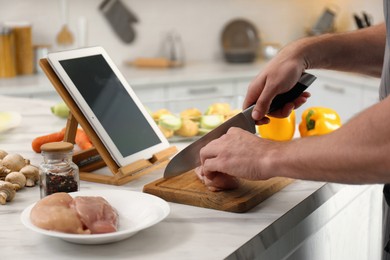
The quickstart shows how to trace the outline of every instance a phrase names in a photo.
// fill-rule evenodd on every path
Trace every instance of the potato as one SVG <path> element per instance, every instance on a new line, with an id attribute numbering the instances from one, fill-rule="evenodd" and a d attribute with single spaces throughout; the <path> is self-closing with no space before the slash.
<path id="1" fill-rule="evenodd" d="M 190 119 L 195 121 L 199 121 L 200 117 L 202 116 L 202 112 L 199 109 L 195 108 L 190 108 L 185 110 L 180 113 L 180 117 L 183 119 Z"/>
<path id="2" fill-rule="evenodd" d="M 158 121 L 162 115 L 169 115 L 173 114 L 167 109 L 164 108 L 160 109 L 156 111 L 153 113 L 152 114 L 152 118 L 156 121 Z"/>
<path id="3" fill-rule="evenodd" d="M 163 127 L 160 125 L 158 125 L 159 128 L 165 137 L 165 138 L 169 138 L 173 136 L 174 135 L 174 131 L 169 129 L 167 129 Z"/>
<path id="4" fill-rule="evenodd" d="M 193 121 L 189 119 L 183 119 L 181 128 L 174 133 L 176 134 L 185 137 L 191 137 L 197 135 L 199 130 L 198 124 Z"/>
<path id="5" fill-rule="evenodd" d="M 225 116 L 230 114 L 231 113 L 231 109 L 230 104 L 226 103 L 215 103 L 211 105 L 210 105 L 207 110 L 206 109 L 205 115 L 221 115 Z"/>

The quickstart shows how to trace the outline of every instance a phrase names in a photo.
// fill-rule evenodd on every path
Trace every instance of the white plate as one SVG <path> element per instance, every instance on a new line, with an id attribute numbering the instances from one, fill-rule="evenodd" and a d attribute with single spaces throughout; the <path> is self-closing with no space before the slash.
<path id="1" fill-rule="evenodd" d="M 169 204 L 165 201 L 155 196 L 140 192 L 120 190 L 89 190 L 69 193 L 72 197 L 81 196 L 100 196 L 106 199 L 117 211 L 119 215 L 119 223 L 117 232 L 102 234 L 94 234 L 90 235 L 82 234 L 71 234 L 46 230 L 33 225 L 30 220 L 30 212 L 35 203 L 29 206 L 22 212 L 21 219 L 22 223 L 28 228 L 34 231 L 48 236 L 60 238 L 69 242 L 81 244 L 100 244 L 116 242 L 127 238 L 135 234 L 139 231 L 156 224 L 164 219 L 170 212 Z"/>
<path id="2" fill-rule="evenodd" d="M 18 126 L 19 124 L 20 126 L 21 120 L 22 118 L 20 114 L 16 112 L 5 112 L 1 111 L 0 114 L 0 133 L 8 130 Z"/>

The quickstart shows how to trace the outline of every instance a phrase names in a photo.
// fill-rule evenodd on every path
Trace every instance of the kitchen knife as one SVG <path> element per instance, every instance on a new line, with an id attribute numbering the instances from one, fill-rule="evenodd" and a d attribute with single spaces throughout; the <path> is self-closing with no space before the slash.
<path id="1" fill-rule="evenodd" d="M 367 27 L 371 26 L 372 22 L 371 21 L 371 17 L 365 12 L 363 12 L 363 16 L 365 23 Z"/>
<path id="2" fill-rule="evenodd" d="M 167 166 L 164 172 L 164 178 L 168 178 L 176 176 L 191 170 L 200 165 L 200 150 L 211 141 L 220 137 L 227 132 L 230 127 L 239 127 L 252 133 L 256 133 L 255 122 L 252 118 L 251 114 L 255 105 L 253 105 L 228 120 L 216 128 L 188 146 L 180 152 L 174 156 Z M 276 96 L 271 103 L 269 113 L 282 108 L 286 103 L 291 102 L 300 96 L 303 91 L 317 78 L 309 73 L 303 73 L 300 79 L 292 89 L 287 92 Z"/>
<path id="3" fill-rule="evenodd" d="M 353 16 L 356 24 L 359 30 L 360 29 L 361 29 L 365 27 L 362 20 L 361 19 L 358 15 L 354 14 Z"/>

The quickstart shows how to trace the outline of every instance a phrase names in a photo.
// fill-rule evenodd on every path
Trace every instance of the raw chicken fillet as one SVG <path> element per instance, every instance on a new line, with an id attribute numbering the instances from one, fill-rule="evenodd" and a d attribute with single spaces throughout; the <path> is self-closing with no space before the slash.
<path id="1" fill-rule="evenodd" d="M 106 233 L 115 232 L 117 229 L 117 224 L 118 214 L 104 198 L 100 197 L 93 197 L 83 196 L 74 198 L 71 204 L 71 208 L 75 209 L 83 224 L 90 230 L 92 234 Z"/>
<path id="2" fill-rule="evenodd" d="M 33 224 L 43 229 L 61 232 L 77 234 L 96 234 L 114 232 L 117 230 L 118 220 L 118 214 L 114 208 L 102 197 L 94 197 L 84 196 L 73 198 L 68 193 L 55 193 L 40 200 L 32 209 L 30 214 L 30 218 Z"/>

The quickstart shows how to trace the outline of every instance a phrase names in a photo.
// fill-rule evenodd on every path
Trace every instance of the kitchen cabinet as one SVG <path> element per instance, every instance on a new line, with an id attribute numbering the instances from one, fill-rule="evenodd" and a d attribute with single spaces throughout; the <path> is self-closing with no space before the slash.
<path id="1" fill-rule="evenodd" d="M 217 102 L 229 102 L 233 108 L 241 108 L 250 83 L 265 64 L 253 64 L 242 67 L 217 63 L 215 64 L 205 64 L 199 67 L 189 65 L 182 70 L 148 71 L 149 70 L 135 71 L 125 68 L 121 70 L 133 89 L 144 105 L 153 111 L 162 108 L 166 108 L 176 113 L 191 107 L 196 107 L 204 112 L 210 104 Z M 355 74 L 321 70 L 312 70 L 311 73 L 317 76 L 317 79 L 308 90 L 312 94 L 307 103 L 297 110 L 298 121 L 303 110 L 311 106 L 324 106 L 335 109 L 340 115 L 343 123 L 363 109 L 377 102 L 378 96 L 379 79 L 365 77 Z M 60 98 L 43 73 L 35 76 L 19 77 L 12 79 L 0 80 L 0 94 L 12 96 L 36 98 L 59 101 Z"/>
<path id="2" fill-rule="evenodd" d="M 362 94 L 363 98 L 362 99 L 362 109 L 366 108 L 378 102 L 379 102 L 379 96 L 378 89 L 366 84 L 363 84 L 363 89 Z"/>
<path id="3" fill-rule="evenodd" d="M 194 97 L 195 99 L 202 98 L 216 97 L 229 95 L 233 95 L 233 83 L 229 81 L 202 81 L 195 83 L 188 83 L 176 84 L 170 87 L 169 88 L 169 95 L 168 95 L 170 99 L 183 98 Z"/>
<path id="4" fill-rule="evenodd" d="M 322 227 L 317 230 L 303 243 L 292 249 L 288 258 L 290 260 L 313 259 L 319 260 L 334 259 L 380 259 L 381 255 L 381 220 L 380 216 L 373 218 L 370 212 L 381 212 L 381 205 L 382 195 L 380 191 L 370 190 L 364 196 L 360 195 L 347 206 L 340 210 L 339 214 L 325 223 Z M 310 223 L 314 223 L 324 216 L 326 213 L 317 212 L 306 220 L 306 226 L 310 226 Z M 359 213 L 359 221 L 354 221 L 357 217 Z M 367 211 L 361 209 L 364 207 Z"/>
<path id="5" fill-rule="evenodd" d="M 313 106 L 319 106 L 328 107 L 337 111 L 341 118 L 342 122 L 346 121 L 363 108 L 362 102 L 363 94 L 363 87 L 352 83 L 347 81 L 335 79 L 330 77 L 319 76 L 313 84 L 308 90 L 311 94 L 311 96 L 308 100 L 302 107 L 297 110 L 298 114 L 301 115 L 304 109 Z"/>
<path id="6" fill-rule="evenodd" d="M 37 90 L 33 91 L 20 92 L 5 94 L 7 95 L 15 97 L 24 97 L 34 99 L 54 100 L 56 100 L 60 101 L 61 98 L 55 93 L 51 91 L 42 91 Z"/>
<path id="7" fill-rule="evenodd" d="M 153 111 L 157 110 L 158 109 L 163 108 L 168 106 L 167 97 L 167 87 L 164 85 L 156 84 L 154 85 L 140 85 L 136 87 L 132 86 L 133 89 L 136 95 L 147 108 Z"/>
<path id="8" fill-rule="evenodd" d="M 202 81 L 182 82 L 177 82 L 169 84 L 156 84 L 154 85 L 136 84 L 132 86 L 136 94 L 144 104 L 153 111 L 161 108 L 165 108 L 173 112 L 179 112 L 189 108 L 196 107 L 202 111 L 206 110 L 208 106 L 214 102 L 225 102 L 229 103 L 234 107 L 241 107 L 242 99 L 239 99 L 234 93 L 234 82 L 227 80 L 214 80 L 206 81 L 200 80 Z"/>
<path id="9" fill-rule="evenodd" d="M 235 91 L 236 95 L 240 95 L 245 97 L 248 90 L 249 84 L 250 84 L 252 79 L 240 79 L 242 80 L 238 80 L 235 82 L 236 88 L 235 86 Z"/>
<path id="10" fill-rule="evenodd" d="M 343 190 L 333 195 L 334 202 L 326 201 L 322 198 L 314 196 L 311 198 L 313 202 L 323 204 L 317 209 L 305 218 L 293 223 L 287 218 L 284 225 L 290 225 L 291 229 L 280 237 L 280 239 L 274 243 L 268 245 L 267 250 L 260 252 L 251 258 L 248 253 L 241 251 L 235 259 L 243 259 L 242 255 L 248 256 L 244 259 L 282 259 L 295 260 L 312 259 L 321 260 L 344 259 L 364 260 L 369 259 L 380 259 L 382 247 L 381 242 L 381 237 L 382 227 L 381 220 L 382 194 L 380 185 L 376 185 L 365 191 L 365 193 L 353 194 L 353 190 L 360 186 L 348 186 L 348 190 Z M 310 202 L 305 208 L 295 208 L 286 214 L 294 216 L 302 214 L 300 212 L 311 208 Z M 336 192 L 340 184 L 332 184 L 333 188 L 327 187 L 322 187 L 323 194 Z M 278 230 L 273 230 L 274 234 L 278 234 Z M 331 214 L 332 211 L 337 211 L 337 214 Z M 254 243 L 254 239 L 247 243 Z M 342 201 L 348 201 L 346 204 Z"/>
<path id="11" fill-rule="evenodd" d="M 226 102 L 231 103 L 233 95 L 233 90 L 234 86 L 233 82 L 229 81 L 222 80 L 220 81 L 204 81 L 188 83 L 177 83 L 173 85 L 168 88 L 168 99 L 170 102 L 170 110 L 178 112 L 184 110 L 188 108 L 195 107 L 201 110 L 201 111 L 205 111 L 210 104 L 214 102 Z"/>
<path id="12" fill-rule="evenodd" d="M 26 97 L 32 99 L 38 99 L 51 100 L 54 102 L 60 101 L 61 97 L 57 93 L 54 88 L 46 77 L 41 74 L 34 75 L 20 76 L 14 78 L 0 79 L 0 95 L 3 95 L 17 97 Z"/>
<path id="13" fill-rule="evenodd" d="M 352 117 L 364 109 L 379 101 L 378 100 L 378 91 L 380 80 L 378 79 L 367 77 L 349 73 L 345 73 L 321 71 L 312 71 L 318 78 L 308 90 L 312 94 L 307 103 L 302 106 L 297 112 L 301 113 L 305 109 L 311 106 L 323 106 L 331 108 L 338 112 L 343 122 L 347 121 Z"/>

